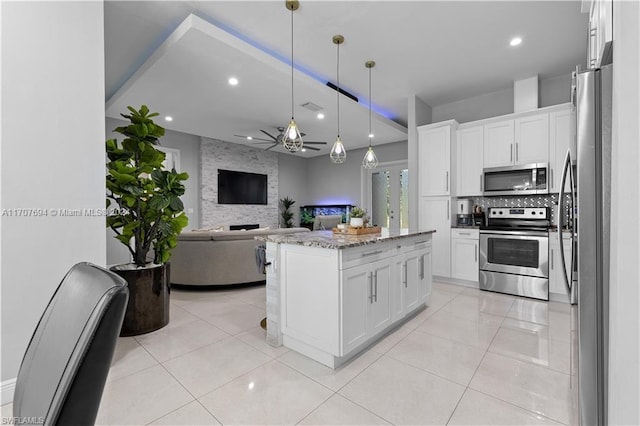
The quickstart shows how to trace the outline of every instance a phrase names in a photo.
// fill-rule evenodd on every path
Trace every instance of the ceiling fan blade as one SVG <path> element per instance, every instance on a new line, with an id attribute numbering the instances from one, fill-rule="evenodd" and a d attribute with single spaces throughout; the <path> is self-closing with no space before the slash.
<path id="1" fill-rule="evenodd" d="M 305 149 L 308 149 L 316 151 L 320 151 L 320 149 L 318 148 L 307 146 L 306 145 Z"/>
<path id="2" fill-rule="evenodd" d="M 234 136 L 242 138 L 249 140 L 254 140 L 265 141 L 271 143 L 273 143 L 273 141 L 268 139 L 254 137 L 250 137 L 243 135 L 234 135 Z M 249 139 L 250 138 L 252 139 Z"/>
<path id="3" fill-rule="evenodd" d="M 311 141 L 303 141 L 303 144 L 318 145 L 326 145 L 327 143 L 328 142 Z"/>
<path id="4" fill-rule="evenodd" d="M 272 141 L 276 141 L 277 143 L 277 138 L 272 135 L 269 133 L 261 129 L 260 130 L 260 131 L 268 136 L 274 140 Z"/>
<path id="5" fill-rule="evenodd" d="M 273 144 L 272 146 L 265 148 L 265 151 L 270 150 L 278 145 L 277 143 Z"/>

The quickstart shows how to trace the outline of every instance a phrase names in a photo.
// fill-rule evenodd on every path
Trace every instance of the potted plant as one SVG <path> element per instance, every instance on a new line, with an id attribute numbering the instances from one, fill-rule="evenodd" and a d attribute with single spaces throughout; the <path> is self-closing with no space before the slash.
<path id="1" fill-rule="evenodd" d="M 300 221 L 300 225 L 309 229 L 312 230 L 314 221 L 314 218 L 312 214 L 305 210 L 304 209 L 301 213 Z"/>
<path id="2" fill-rule="evenodd" d="M 360 228 L 364 226 L 364 218 L 366 214 L 365 210 L 359 207 L 356 206 L 351 209 L 350 214 L 350 226 L 356 228 Z"/>
<path id="3" fill-rule="evenodd" d="M 143 104 L 138 111 L 129 105 L 129 114 L 120 114 L 131 123 L 113 130 L 125 136 L 120 145 L 116 139 L 106 140 L 107 166 L 106 189 L 108 216 L 105 224 L 115 232 L 115 237 L 127 247 L 133 259 L 132 263 L 112 267 L 113 271 L 126 279 L 129 285 L 130 297 L 122 328 L 121 335 L 134 335 L 149 332 L 165 326 L 169 321 L 169 299 L 170 271 L 168 262 L 171 250 L 176 246 L 178 234 L 188 223 L 180 197 L 186 191 L 183 183 L 188 177 L 188 173 L 179 173 L 174 169 L 169 171 L 164 168 L 165 153 L 155 148 L 166 131 L 151 120 L 159 113 L 150 113 L 148 107 Z"/>
<path id="4" fill-rule="evenodd" d="M 296 202 L 288 197 L 284 197 L 286 198 L 280 199 L 280 204 L 282 208 L 281 216 L 282 220 L 282 223 L 285 228 L 293 228 L 293 212 L 289 210 Z"/>

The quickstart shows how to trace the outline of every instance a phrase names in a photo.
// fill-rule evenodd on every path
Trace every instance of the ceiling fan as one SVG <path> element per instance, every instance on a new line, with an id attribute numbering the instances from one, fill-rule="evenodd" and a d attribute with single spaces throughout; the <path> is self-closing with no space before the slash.
<path id="1" fill-rule="evenodd" d="M 272 139 L 266 139 L 254 137 L 250 137 L 241 135 L 234 135 L 234 136 L 243 138 L 247 139 L 250 138 L 253 140 L 263 141 L 261 142 L 255 142 L 255 144 L 272 144 L 264 150 L 269 150 L 281 144 L 284 137 L 284 127 L 277 127 L 279 133 L 276 137 L 264 130 L 260 129 L 260 131 Z M 310 141 L 306 141 L 306 139 L 303 143 L 304 148 L 312 150 L 319 151 L 320 149 L 308 145 L 326 145 L 328 142 Z M 302 138 L 307 134 L 301 133 Z"/>

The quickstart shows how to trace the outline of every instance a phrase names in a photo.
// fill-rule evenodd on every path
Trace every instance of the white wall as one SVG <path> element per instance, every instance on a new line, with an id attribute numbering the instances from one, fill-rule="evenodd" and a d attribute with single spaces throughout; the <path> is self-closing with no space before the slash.
<path id="1" fill-rule="evenodd" d="M 640 2 L 615 1 L 614 6 L 613 26 L 614 32 L 613 118 L 611 241 L 609 365 L 609 425 L 640 425 L 640 369 L 639 365 L 640 355 L 640 227 L 637 219 L 640 208 L 639 188 L 640 176 L 638 165 L 640 161 L 640 152 L 638 142 L 640 138 L 640 125 L 638 119 L 640 115 L 640 78 L 638 72 L 640 68 Z"/>
<path id="2" fill-rule="evenodd" d="M 488 93 L 454 102 L 433 107 L 433 123 L 453 119 L 460 123 L 464 123 L 514 113 L 513 101 L 514 95 L 513 87 Z M 565 103 L 570 101 L 571 74 L 567 74 L 539 81 L 539 106 L 543 107 Z"/>
<path id="3" fill-rule="evenodd" d="M 418 167 L 418 146 L 417 142 L 418 138 L 417 131 L 417 127 L 423 125 L 432 123 L 432 115 L 433 111 L 430 106 L 415 96 L 415 94 L 408 97 L 408 128 L 407 154 L 409 173 L 409 206 L 408 208 L 409 224 L 418 225 L 418 203 L 411 200 L 418 200 L 418 185 L 412 182 L 411 175 L 417 175 Z"/>
<path id="4" fill-rule="evenodd" d="M 278 171 L 279 175 L 278 184 L 278 199 L 286 197 L 292 198 L 295 202 L 292 208 L 294 215 L 293 221 L 294 226 L 298 226 L 300 222 L 300 207 L 310 203 L 307 200 L 308 196 L 307 185 L 308 185 L 307 170 L 308 160 L 298 156 L 287 154 L 278 154 Z"/>
<path id="5" fill-rule="evenodd" d="M 347 144 L 347 161 L 342 164 L 333 164 L 328 155 L 319 156 L 308 159 L 307 182 L 307 188 L 308 194 L 306 203 L 311 205 L 334 204 L 348 204 L 361 205 L 361 165 L 364 155 L 368 148 L 349 150 Z M 387 162 L 407 159 L 407 142 L 398 142 L 373 147 L 380 162 Z"/>
<path id="6" fill-rule="evenodd" d="M 186 229 L 200 228 L 200 137 L 166 129 L 165 136 L 160 139 L 160 145 L 163 147 L 176 149 L 180 150 L 180 171 L 189 173 L 189 178 L 185 183 L 185 193 L 181 198 L 185 207 L 185 212 L 190 221 Z M 114 232 L 107 228 L 107 265 L 127 263 L 131 261 L 129 252 L 123 244 L 114 238 Z M 105 121 L 106 129 L 106 138 L 114 138 L 121 142 L 124 136 L 113 131 L 116 127 L 125 125 L 129 122 L 107 117 Z M 163 123 L 158 122 L 161 126 Z"/>
<path id="7" fill-rule="evenodd" d="M 2 178 L 1 199 L 2 209 L 43 208 L 49 215 L 40 217 L 2 216 L 1 284 L 2 294 L 1 350 L 2 354 L 1 377 L 3 384 L 16 377 L 23 354 L 39 319 L 54 291 L 67 270 L 78 261 L 90 261 L 100 265 L 106 265 L 105 217 L 83 215 L 62 217 L 51 214 L 58 209 L 104 209 L 104 51 L 103 4 L 99 1 L 84 2 L 2 2 L 1 30 L 2 50 L 2 101 L 1 160 Z"/>

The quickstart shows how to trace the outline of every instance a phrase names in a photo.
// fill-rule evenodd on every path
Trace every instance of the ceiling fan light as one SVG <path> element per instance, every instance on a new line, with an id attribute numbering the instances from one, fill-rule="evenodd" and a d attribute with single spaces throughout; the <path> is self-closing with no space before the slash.
<path id="1" fill-rule="evenodd" d="M 296 121 L 292 118 L 287 128 L 284 133 L 282 142 L 285 149 L 290 152 L 296 152 L 302 149 L 303 145 L 303 140 L 299 128 L 295 122 Z"/>
<path id="2" fill-rule="evenodd" d="M 378 160 L 376 155 L 371 146 L 370 146 L 365 154 L 365 155 L 362 162 L 362 166 L 367 169 L 372 169 L 377 167 L 378 165 Z"/>
<path id="3" fill-rule="evenodd" d="M 340 164 L 345 162 L 347 154 L 343 144 L 339 136 L 338 136 L 332 147 L 330 154 L 330 158 L 333 163 Z"/>

